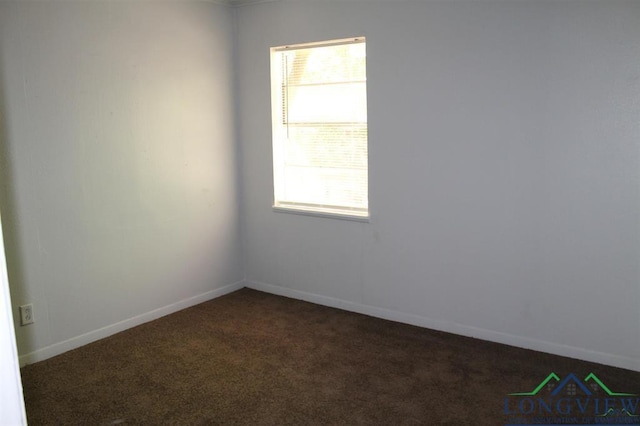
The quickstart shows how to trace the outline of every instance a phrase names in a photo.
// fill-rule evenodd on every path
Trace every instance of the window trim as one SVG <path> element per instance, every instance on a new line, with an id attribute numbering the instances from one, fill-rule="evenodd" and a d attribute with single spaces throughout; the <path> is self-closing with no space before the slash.
<path id="1" fill-rule="evenodd" d="M 371 213 L 370 208 L 367 216 L 361 216 L 344 213 L 337 213 L 334 211 L 321 212 L 316 209 L 310 210 L 298 208 L 279 206 L 274 204 L 272 207 L 272 211 L 277 213 L 294 214 L 304 216 L 335 219 L 357 222 L 369 223 L 371 218 Z"/>
<path id="2" fill-rule="evenodd" d="M 326 47 L 366 43 L 366 37 L 360 36 L 324 41 L 312 42 L 272 47 L 270 51 L 271 70 L 270 77 L 270 94 L 272 111 L 271 115 L 272 121 L 272 179 L 272 208 L 274 212 L 326 218 L 339 219 L 366 223 L 370 222 L 371 212 L 370 200 L 369 199 L 366 208 L 351 208 L 347 206 L 326 206 L 319 204 L 315 204 L 290 201 L 276 201 L 276 192 L 275 187 L 277 183 L 275 165 L 276 151 L 274 119 L 273 113 L 274 109 L 279 109 L 279 85 L 274 77 L 275 69 L 273 58 L 275 53 L 318 47 Z M 370 194 L 369 175 L 369 156 L 367 152 L 367 180 L 366 195 L 368 200 Z M 367 136 L 367 150 L 368 152 L 369 140 Z M 366 125 L 368 134 L 368 118 Z"/>
<path id="3" fill-rule="evenodd" d="M 366 43 L 366 39 L 363 35 L 358 37 L 353 37 L 341 39 L 324 41 L 312 42 L 280 46 L 271 48 L 271 52 L 278 52 L 296 50 L 301 49 L 305 49 L 313 47 L 326 47 L 350 44 Z"/>

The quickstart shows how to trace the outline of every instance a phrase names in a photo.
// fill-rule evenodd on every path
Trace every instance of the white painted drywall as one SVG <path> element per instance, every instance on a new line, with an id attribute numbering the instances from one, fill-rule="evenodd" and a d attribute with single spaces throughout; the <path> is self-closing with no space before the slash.
<path id="1" fill-rule="evenodd" d="M 16 342 L 15 338 L 8 279 L 6 267 L 2 230 L 0 225 L 0 413 L 2 413 L 2 424 L 9 426 L 26 424 L 26 419 L 19 368 Z"/>
<path id="2" fill-rule="evenodd" d="M 238 8 L 237 61 L 239 96 L 239 136 L 242 166 L 243 241 L 247 279 L 254 287 L 508 343 L 640 370 L 640 1 L 512 1 L 456 1 L 274 1 Z M 272 212 L 269 50 L 271 46 L 363 35 L 367 37 L 371 223 L 367 224 Z"/>
<path id="3" fill-rule="evenodd" d="M 36 325 L 17 328 L 19 351 L 28 360 L 36 360 L 237 287 L 241 278 L 234 140 L 240 141 L 242 189 L 242 242 L 248 283 L 259 288 L 419 324 L 640 370 L 640 193 L 639 189 L 640 91 L 640 3 L 631 1 L 371 1 L 277 1 L 243 6 L 235 10 L 207 2 L 0 2 L 0 133 L 2 161 L 2 201 L 15 318 L 17 304 L 34 303 Z M 272 45 L 367 35 L 369 84 L 371 224 L 272 213 L 268 55 Z M 236 46 L 237 102 L 233 100 L 233 42 Z M 232 14 L 236 13 L 236 40 L 232 41 Z"/>
<path id="4" fill-rule="evenodd" d="M 0 85 L 4 122 L 2 151 L 4 155 L 2 200 L 9 272 L 15 316 L 19 304 L 33 303 L 36 323 L 16 330 L 19 352 L 29 363 L 238 287 L 242 278 L 239 236 L 233 86 L 233 28 L 231 8 L 206 2 L 31 2 L 0 2 Z"/>

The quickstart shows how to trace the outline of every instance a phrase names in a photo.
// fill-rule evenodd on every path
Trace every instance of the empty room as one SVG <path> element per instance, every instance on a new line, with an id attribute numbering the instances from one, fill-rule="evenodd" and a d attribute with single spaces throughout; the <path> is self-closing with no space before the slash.
<path id="1" fill-rule="evenodd" d="M 1 0 L 0 5 L 0 206 L 4 249 L 0 254 L 0 343 L 0 424 L 48 424 L 427 425 L 640 424 L 640 0 Z"/>

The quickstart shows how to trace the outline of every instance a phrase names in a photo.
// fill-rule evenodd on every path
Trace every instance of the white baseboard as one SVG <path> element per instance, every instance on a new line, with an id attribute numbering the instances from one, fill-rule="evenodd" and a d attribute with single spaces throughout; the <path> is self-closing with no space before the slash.
<path id="1" fill-rule="evenodd" d="M 19 356 L 19 364 L 22 366 L 44 360 L 90 343 L 136 326 L 159 318 L 181 310 L 227 294 L 245 287 L 243 280 L 235 283 L 194 296 L 128 319 L 119 322 L 48 346 L 26 354 Z"/>
<path id="2" fill-rule="evenodd" d="M 514 335 L 430 318 L 357 303 L 260 282 L 240 281 L 154 310 L 37 350 L 20 356 L 19 362 L 21 366 L 44 360 L 139 325 L 235 291 L 245 287 L 277 295 L 283 296 L 379 318 L 455 334 L 537 351 L 593 362 L 636 371 L 640 371 L 640 360 L 621 356 Z"/>
<path id="3" fill-rule="evenodd" d="M 245 286 L 249 288 L 277 295 L 283 296 L 379 318 L 408 324 L 426 328 L 508 345 L 602 364 L 636 371 L 640 371 L 640 359 L 637 359 L 570 346 L 474 327 L 447 321 L 436 320 L 425 317 L 357 303 L 260 282 L 246 281 Z"/>

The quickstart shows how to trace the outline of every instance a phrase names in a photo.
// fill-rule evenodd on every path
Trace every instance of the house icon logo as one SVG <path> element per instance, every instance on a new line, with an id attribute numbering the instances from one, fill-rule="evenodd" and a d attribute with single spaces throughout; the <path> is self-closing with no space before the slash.
<path id="1" fill-rule="evenodd" d="M 624 392 L 614 392 L 601 380 L 594 373 L 590 373 L 582 379 L 573 372 L 563 377 L 552 372 L 537 385 L 532 391 L 510 393 L 504 400 L 505 425 L 514 426 L 542 424 L 551 425 L 605 424 L 612 425 L 640 425 L 640 395 Z"/>

